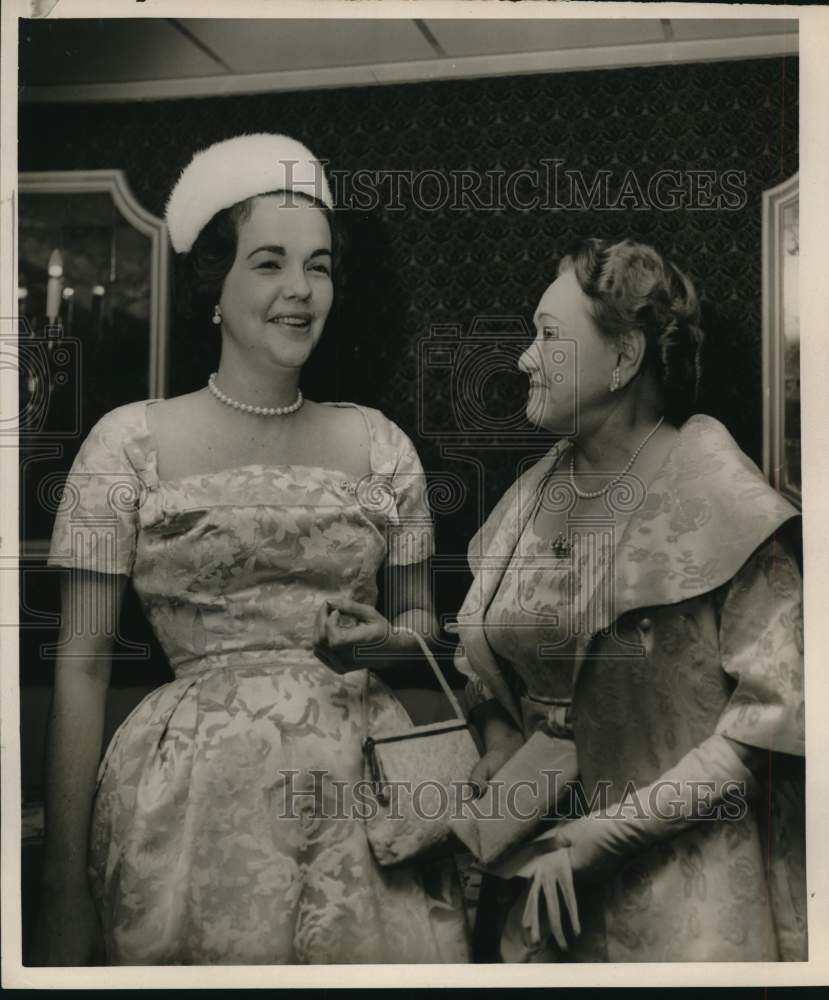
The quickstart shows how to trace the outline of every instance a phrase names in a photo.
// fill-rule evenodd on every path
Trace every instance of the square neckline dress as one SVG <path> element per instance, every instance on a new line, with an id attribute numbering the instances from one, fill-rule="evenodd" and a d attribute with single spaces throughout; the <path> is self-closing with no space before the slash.
<path id="1" fill-rule="evenodd" d="M 90 838 L 89 872 L 110 964 L 289 964 L 468 962 L 468 935 L 460 885 L 452 862 L 383 870 L 373 860 L 362 821 L 350 810 L 352 784 L 364 777 L 362 750 L 365 669 L 341 676 L 324 666 L 311 650 L 314 616 L 324 599 L 335 596 L 375 604 L 381 563 L 413 563 L 432 555 L 432 536 L 422 468 L 408 436 L 378 411 L 345 402 L 363 415 L 370 437 L 370 475 L 354 483 L 341 471 L 312 466 L 254 464 L 162 481 L 146 416 L 151 399 L 123 405 L 102 417 L 84 442 L 69 474 L 52 537 L 49 565 L 129 575 L 176 679 L 151 692 L 119 727 L 100 764 Z M 378 731 L 407 724 L 408 716 L 379 678 L 370 674 L 369 712 Z"/>

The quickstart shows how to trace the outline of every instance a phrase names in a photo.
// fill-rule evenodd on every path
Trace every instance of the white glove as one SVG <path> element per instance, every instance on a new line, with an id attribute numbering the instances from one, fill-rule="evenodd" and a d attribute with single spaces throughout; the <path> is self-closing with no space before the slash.
<path id="1" fill-rule="evenodd" d="M 573 931 L 577 935 L 581 934 L 572 868 L 567 848 L 535 857 L 516 872 L 516 876 L 532 879 L 522 917 L 522 924 L 529 932 L 532 944 L 541 942 L 541 925 L 539 917 L 539 902 L 544 898 L 551 931 L 556 942 L 562 950 L 567 950 L 568 945 L 562 924 L 559 894 L 563 898 Z"/>
<path id="2" fill-rule="evenodd" d="M 739 809 L 739 800 L 733 796 L 738 790 L 744 799 L 757 793 L 757 781 L 725 737 L 714 735 L 684 756 L 677 764 L 649 786 L 636 791 L 635 796 L 624 800 L 624 813 L 632 809 L 633 815 L 616 816 L 622 804 L 560 825 L 526 846 L 537 850 L 544 843 L 554 848 L 551 852 L 534 858 L 514 874 L 531 871 L 533 880 L 522 924 L 532 933 L 537 926 L 537 913 L 532 913 L 532 905 L 544 890 L 550 925 L 560 946 L 556 928 L 562 928 L 558 895 L 550 887 L 554 884 L 560 885 L 569 910 L 567 886 L 572 883 L 573 874 L 591 882 L 608 877 L 623 858 L 645 850 L 658 841 L 678 835 L 728 798 L 732 809 Z M 570 909 L 574 931 L 579 926 Z"/>

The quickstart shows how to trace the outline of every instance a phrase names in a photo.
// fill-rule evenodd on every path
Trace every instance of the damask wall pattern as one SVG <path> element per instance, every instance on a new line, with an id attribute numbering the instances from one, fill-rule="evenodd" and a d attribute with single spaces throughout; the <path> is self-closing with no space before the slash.
<path id="1" fill-rule="evenodd" d="M 662 249 L 693 277 L 703 298 L 706 334 L 701 410 L 720 418 L 756 462 L 761 457 L 761 193 L 798 169 L 798 61 L 790 57 L 213 98 L 90 105 L 20 106 L 20 166 L 22 170 L 121 168 L 141 203 L 159 215 L 177 174 L 196 149 L 239 132 L 278 131 L 296 136 L 341 174 L 340 195 L 355 198 L 354 175 L 362 177 L 362 200 L 341 215 L 348 244 L 345 271 L 338 279 L 338 301 L 304 387 L 313 398 L 349 398 L 381 408 L 411 435 L 433 480 L 440 546 L 459 554 L 480 518 L 515 477 L 519 461 L 550 446 L 521 419 L 526 382 L 511 367 L 528 340 L 532 313 L 562 254 L 585 235 L 640 238 Z M 203 385 L 217 358 L 216 333 L 209 316 L 188 317 L 179 309 L 172 327 L 170 392 L 181 393 Z M 455 205 L 445 197 L 443 179 L 470 173 L 514 178 L 514 193 L 527 203 L 538 194 L 548 208 L 495 207 L 484 186 L 477 200 Z M 647 186 L 659 171 L 673 171 L 674 194 L 654 203 Z M 373 173 L 405 172 L 396 197 Z M 457 607 L 463 576 L 446 584 L 445 605 Z M 611 196 L 590 206 L 589 188 L 599 177 Z M 575 170 L 586 184 L 579 207 L 570 188 Z M 558 178 L 551 181 L 553 160 L 560 160 Z M 465 384 L 456 386 L 461 356 Z M 698 206 L 687 206 L 692 184 Z"/>

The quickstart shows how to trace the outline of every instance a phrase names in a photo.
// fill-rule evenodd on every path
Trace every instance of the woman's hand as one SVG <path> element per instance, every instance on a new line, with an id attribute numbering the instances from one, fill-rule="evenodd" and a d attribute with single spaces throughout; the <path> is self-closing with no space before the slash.
<path id="1" fill-rule="evenodd" d="M 367 664 L 358 662 L 355 652 L 359 645 L 385 645 L 392 634 L 391 626 L 387 619 L 371 605 L 357 602 L 344 598 L 330 598 L 321 605 L 314 622 L 313 649 L 318 658 L 335 672 L 343 674 L 364 668 Z M 371 669 L 382 669 L 382 660 L 371 659 Z"/>
<path id="2" fill-rule="evenodd" d="M 539 903 L 546 905 L 546 914 L 552 934 L 559 948 L 566 951 L 568 946 L 561 915 L 561 900 L 563 899 L 573 932 L 578 936 L 581 932 L 569 850 L 565 847 L 535 857 L 517 872 L 517 876 L 532 879 L 522 919 L 522 925 L 529 932 L 532 944 L 540 943 L 542 925 L 539 914 Z"/>
<path id="3" fill-rule="evenodd" d="M 729 738 L 714 734 L 688 752 L 671 768 L 650 785 L 637 789 L 634 796 L 626 794 L 623 802 L 558 825 L 551 834 L 545 834 L 535 842 L 544 842 L 550 847 L 568 849 L 571 866 L 577 882 L 594 883 L 607 881 L 630 856 L 646 851 L 659 842 L 676 836 L 702 820 L 711 821 L 717 807 L 735 787 L 741 788 L 744 796 L 756 794 L 759 783 L 745 763 L 761 759 L 749 748 L 736 747 Z M 700 782 L 706 785 L 707 796 L 698 796 Z"/>
<path id="4" fill-rule="evenodd" d="M 524 743 L 523 735 L 514 730 L 514 735 L 503 733 L 499 735 L 498 741 L 489 746 L 487 750 L 477 763 L 470 774 L 469 781 L 478 787 L 479 794 L 483 794 L 488 783 Z"/>
<path id="5" fill-rule="evenodd" d="M 478 786 L 479 794 L 483 794 L 490 780 L 518 750 L 525 742 L 524 737 L 497 702 L 490 700 L 472 709 L 470 713 L 470 720 L 480 732 L 486 751 L 470 773 L 469 781 Z"/>
<path id="6" fill-rule="evenodd" d="M 557 852 L 567 851 L 571 870 L 577 883 L 593 884 L 605 881 L 613 876 L 631 849 L 617 833 L 618 820 L 591 815 L 563 822 L 534 842 L 536 846 L 545 845 L 547 849 Z M 632 824 L 622 819 L 622 830 Z"/>
<path id="7" fill-rule="evenodd" d="M 609 878 L 615 873 L 624 857 L 624 852 L 616 851 L 611 829 L 606 842 L 599 837 L 591 836 L 591 832 L 597 829 L 601 832 L 602 827 L 596 827 L 595 817 L 590 816 L 559 824 L 552 833 L 544 836 L 544 843 L 559 852 L 564 850 L 568 852 L 571 870 L 577 881 L 591 883 L 603 881 Z M 611 821 L 605 819 L 606 827 L 610 827 Z"/>
<path id="8" fill-rule="evenodd" d="M 36 966 L 60 967 L 69 966 L 87 966 L 101 963 L 104 958 L 103 938 L 97 913 L 89 891 L 85 887 L 67 892 L 52 892 L 44 889 L 32 949 L 31 963 Z"/>

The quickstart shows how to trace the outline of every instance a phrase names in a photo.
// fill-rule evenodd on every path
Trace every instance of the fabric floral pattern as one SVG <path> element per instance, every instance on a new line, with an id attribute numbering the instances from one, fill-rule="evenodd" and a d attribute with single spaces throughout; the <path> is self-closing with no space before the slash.
<path id="1" fill-rule="evenodd" d="M 570 561 L 550 559 L 549 545 L 535 534 L 530 517 L 514 554 L 486 614 L 486 637 L 493 651 L 519 673 L 529 699 L 570 698 L 572 690 L 573 631 L 571 617 L 573 607 L 574 571 Z"/>
<path id="2" fill-rule="evenodd" d="M 129 574 L 175 674 L 175 680 L 151 693 L 120 726 L 100 766 L 90 847 L 90 873 L 112 964 L 467 962 L 467 933 L 461 888 L 451 861 L 425 869 L 412 865 L 384 872 L 371 855 L 363 823 L 349 807 L 354 784 L 365 776 L 362 752 L 364 671 L 339 677 L 311 652 L 313 618 L 323 599 L 339 595 L 372 604 L 377 598 L 376 573 L 382 562 L 417 562 L 431 555 L 431 532 L 422 467 L 407 436 L 377 411 L 360 408 L 370 435 L 370 477 L 352 484 L 338 471 L 306 466 L 251 466 L 161 481 L 147 422 L 149 400 L 123 406 L 102 418 L 85 441 L 71 471 L 53 535 L 50 564 Z M 409 718 L 384 684 L 373 677 L 370 704 L 381 725 L 399 729 Z"/>
<path id="3" fill-rule="evenodd" d="M 488 642 L 501 659 L 465 656 L 455 661 L 490 691 L 507 687 L 493 669 L 510 670 L 534 696 L 561 698 L 562 675 L 571 680 L 571 719 L 585 802 L 603 786 L 611 804 L 631 781 L 638 788 L 652 783 L 714 732 L 769 752 L 760 797 L 747 803 L 744 817 L 700 824 L 629 859 L 604 885 L 580 891 L 581 936 L 566 955 L 549 942 L 539 949 L 522 940 L 513 911 L 506 921 L 505 939 L 512 961 L 753 961 L 804 960 L 807 954 L 803 770 L 796 765 L 804 750 L 801 580 L 799 570 L 781 529 L 798 513 L 770 487 L 717 421 L 698 415 L 682 425 L 678 441 L 638 507 L 629 514 L 603 575 L 587 568 L 576 549 L 569 569 L 554 570 L 540 547 L 538 571 L 532 568 L 532 494 L 563 453 L 560 445 L 512 488 L 470 545 L 470 566 L 503 560 L 503 567 L 465 602 L 482 616 Z M 566 582 L 590 626 L 578 636 L 561 591 Z M 545 644 L 572 656 L 544 662 Z"/>

